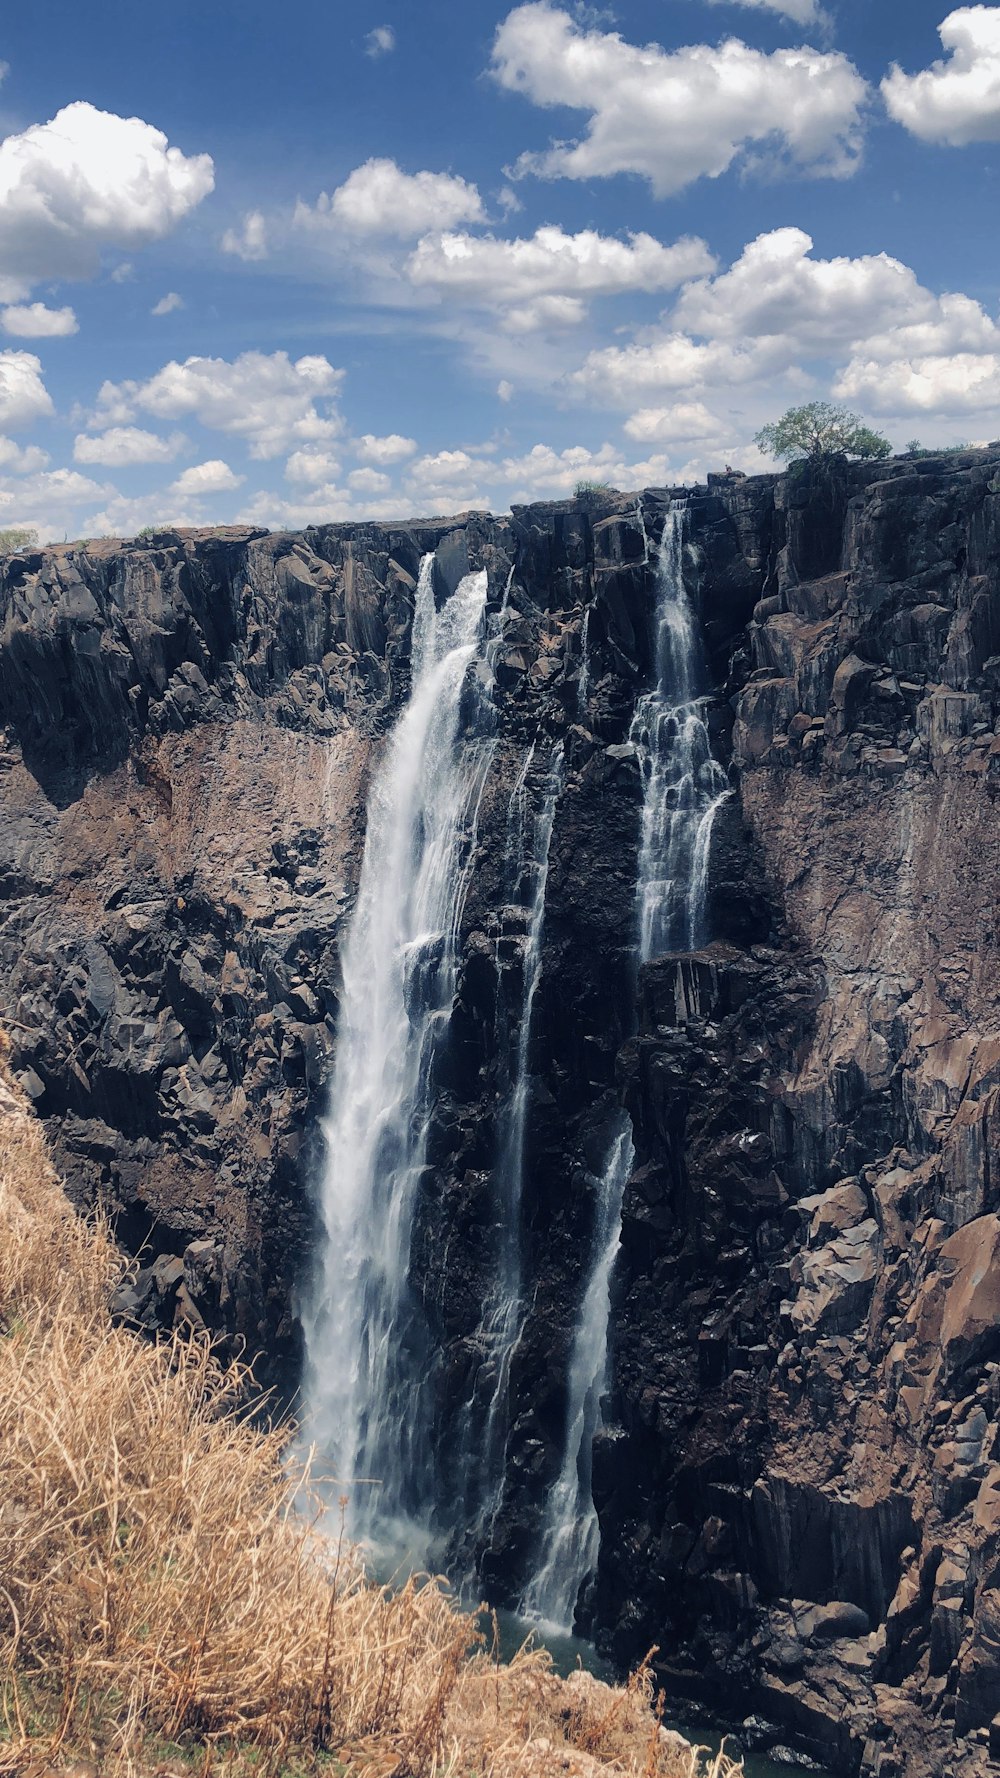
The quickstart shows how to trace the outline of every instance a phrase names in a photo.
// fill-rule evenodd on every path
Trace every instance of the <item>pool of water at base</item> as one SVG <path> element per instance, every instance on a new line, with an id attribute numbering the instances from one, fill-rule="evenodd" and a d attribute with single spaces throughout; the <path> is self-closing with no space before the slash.
<path id="1" fill-rule="evenodd" d="M 591 1643 L 567 1633 L 556 1626 L 530 1621 L 512 1612 L 500 1610 L 481 1614 L 481 1627 L 488 1643 L 492 1642 L 494 1618 L 496 1622 L 499 1652 L 503 1660 L 510 1660 L 529 1638 L 549 1652 L 556 1672 L 565 1677 L 580 1667 L 608 1683 L 615 1683 L 617 1676 L 611 1664 L 602 1657 Z M 741 1749 L 746 1778 L 830 1778 L 820 1768 L 776 1760 L 764 1755 Z M 693 1722 L 669 1715 L 664 1717 L 664 1726 L 677 1731 L 693 1743 L 716 1752 L 727 1737 L 723 1730 L 701 1721 Z"/>

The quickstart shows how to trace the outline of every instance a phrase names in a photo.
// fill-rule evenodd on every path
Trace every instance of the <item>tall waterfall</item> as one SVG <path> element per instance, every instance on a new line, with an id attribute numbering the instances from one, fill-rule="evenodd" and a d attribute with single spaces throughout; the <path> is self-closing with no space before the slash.
<path id="1" fill-rule="evenodd" d="M 709 847 L 715 815 L 730 791 L 726 774 L 712 755 L 703 697 L 698 694 L 704 671 L 696 621 L 684 578 L 684 553 L 688 516 L 686 504 L 676 502 L 667 510 L 656 566 L 655 662 L 656 686 L 637 703 L 630 737 L 639 755 L 644 784 L 642 832 L 637 885 L 640 960 L 644 962 L 669 950 L 694 950 L 703 942 Z"/>
<path id="2" fill-rule="evenodd" d="M 544 920 L 552 836 L 558 802 L 565 782 L 564 744 L 555 741 L 541 770 L 537 811 L 531 818 L 532 782 L 539 752 L 535 742 L 528 748 L 513 789 L 508 810 L 505 865 L 510 903 L 500 930 L 511 924 L 520 929 L 520 995 L 494 1174 L 494 1187 L 499 1239 L 492 1290 L 485 1304 L 477 1339 L 483 1358 L 472 1386 L 466 1413 L 466 1515 L 480 1541 L 488 1541 L 489 1529 L 502 1501 L 505 1473 L 505 1446 L 508 1429 L 510 1364 L 521 1329 L 524 1310 L 521 1243 L 526 1140 L 531 1080 L 530 1064 L 534 1006 L 542 974 Z"/>
<path id="3" fill-rule="evenodd" d="M 622 1112 L 599 1184 L 593 1240 L 593 1265 L 580 1310 L 567 1381 L 568 1406 L 564 1455 L 560 1474 L 549 1495 L 543 1535 L 541 1563 L 522 1600 L 525 1615 L 571 1630 L 581 1586 L 597 1567 L 600 1533 L 592 1486 L 592 1452 L 595 1435 L 601 1423 L 601 1395 L 606 1382 L 611 1274 L 620 1243 L 623 1193 L 633 1165 L 634 1151 L 630 1119 Z"/>
<path id="4" fill-rule="evenodd" d="M 702 668 L 696 621 L 683 577 L 687 507 L 677 502 L 668 509 L 656 563 L 655 658 L 656 686 L 639 700 L 630 733 L 642 770 L 644 794 L 637 888 L 639 955 L 643 963 L 669 950 L 693 950 L 704 941 L 708 858 L 713 820 L 729 789 L 725 773 L 712 756 L 703 699 L 697 694 Z M 601 1421 L 601 1396 L 607 1373 L 611 1275 L 620 1240 L 623 1193 L 635 1159 L 629 1121 L 623 1113 L 597 1190 L 590 1276 L 580 1309 L 567 1382 L 568 1403 L 563 1464 L 548 1501 L 540 1566 L 522 1601 L 527 1614 L 571 1629 L 581 1588 L 598 1563 L 599 1529 L 591 1478 L 593 1440 Z M 640 502 L 638 517 L 649 561 L 649 545 Z"/>
<path id="5" fill-rule="evenodd" d="M 351 1534 L 421 1539 L 431 1519 L 434 1474 L 427 1338 L 409 1283 L 411 1230 L 433 1107 L 433 1066 L 451 1016 L 457 976 L 457 937 L 484 784 L 492 755 L 492 708 L 475 675 L 468 674 L 480 641 L 487 595 L 486 571 L 466 576 L 439 611 L 435 604 L 432 556 L 422 563 L 416 595 L 412 648 L 412 689 L 372 783 L 358 898 L 343 953 L 343 989 L 327 1136 L 328 1158 L 321 1200 L 326 1240 L 318 1291 L 307 1325 L 307 1395 L 313 1434 L 350 1501 Z"/>

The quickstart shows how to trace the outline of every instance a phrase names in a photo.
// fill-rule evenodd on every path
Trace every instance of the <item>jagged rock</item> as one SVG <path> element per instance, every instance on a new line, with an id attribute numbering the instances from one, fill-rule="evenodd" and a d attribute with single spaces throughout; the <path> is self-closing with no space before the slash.
<path id="1" fill-rule="evenodd" d="M 517 1598 L 561 1451 L 568 1342 L 593 1230 L 594 1180 L 619 1101 L 631 1111 L 637 1144 L 612 1301 L 612 1371 L 593 1473 L 604 1542 L 587 1620 L 622 1662 L 658 1644 L 665 1683 L 757 1721 L 763 1744 L 796 1741 L 842 1773 L 977 1776 L 986 1757 L 1000 1679 L 1000 1342 L 995 1298 L 1000 1057 L 995 886 L 1000 869 L 1000 482 L 996 450 L 883 463 L 806 465 L 784 477 L 717 477 L 689 500 L 712 689 L 708 725 L 736 789 L 715 819 L 708 876 L 713 943 L 695 957 L 659 958 L 635 982 L 631 958 L 641 787 L 628 737 L 636 698 L 652 673 L 651 581 L 634 495 L 408 525 L 317 526 L 303 536 L 185 532 L 11 558 L 0 570 L 0 992 L 21 1068 L 76 1196 L 106 1202 L 138 1267 L 118 1307 L 150 1332 L 199 1321 L 295 1384 L 300 1338 L 291 1303 L 308 1267 L 339 989 L 338 948 L 356 889 L 370 770 L 407 689 L 413 596 L 423 554 L 434 549 L 439 599 L 471 568 L 487 568 L 491 617 L 509 592 L 510 628 L 495 652 L 497 731 L 461 932 L 462 969 L 412 1251 L 414 1282 L 443 1353 L 440 1425 L 468 1375 L 497 1225 L 489 1175 L 524 954 L 503 874 L 511 795 L 530 743 L 564 740 L 567 780 L 553 835 L 528 1122 L 529 1206 L 523 1236 L 533 1304 L 517 1351 L 509 1485 L 484 1573 L 496 1598 Z M 668 492 L 642 496 L 654 551 Z"/>

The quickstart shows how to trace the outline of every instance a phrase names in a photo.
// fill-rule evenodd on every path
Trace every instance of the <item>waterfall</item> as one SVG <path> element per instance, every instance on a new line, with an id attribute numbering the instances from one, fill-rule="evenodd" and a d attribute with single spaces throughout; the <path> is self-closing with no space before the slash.
<path id="1" fill-rule="evenodd" d="M 509 1083 L 499 1127 L 498 1155 L 494 1175 L 499 1242 L 492 1290 L 485 1306 L 477 1341 L 482 1357 L 467 1406 L 464 1466 L 466 1470 L 466 1518 L 483 1541 L 501 1505 L 505 1478 L 505 1447 L 508 1428 L 510 1363 L 519 1339 L 524 1311 L 521 1244 L 522 1202 L 525 1180 L 525 1146 L 531 1086 L 530 1053 L 534 1007 L 542 973 L 544 920 L 552 836 L 558 802 L 565 782 L 563 743 L 555 742 L 550 749 L 534 820 L 529 822 L 530 786 L 537 744 L 529 746 L 514 785 L 508 809 L 505 863 L 511 901 L 502 926 L 514 925 L 522 930 L 520 1001 L 513 1054 L 509 1064 Z"/>
<path id="2" fill-rule="evenodd" d="M 704 699 L 697 694 L 703 670 L 695 616 L 683 579 L 687 507 L 677 502 L 668 509 L 656 562 L 655 687 L 638 701 L 630 735 L 641 765 L 644 793 L 637 887 L 639 955 L 643 963 L 668 950 L 693 951 L 704 939 L 708 863 L 713 817 L 728 793 L 727 777 L 711 752 Z M 611 1276 L 620 1241 L 623 1195 L 634 1161 L 630 1122 L 623 1112 L 597 1192 L 590 1274 L 580 1309 L 568 1373 L 566 1430 L 562 1468 L 548 1499 L 539 1568 L 522 1601 L 527 1614 L 571 1630 L 582 1587 L 597 1566 L 600 1527 L 593 1498 L 591 1470 L 594 1435 L 601 1424 L 601 1398 L 607 1375 Z M 641 502 L 638 521 L 649 551 Z"/>
<path id="3" fill-rule="evenodd" d="M 675 501 L 667 511 L 656 563 L 655 659 L 656 685 L 638 701 L 630 735 L 639 759 L 645 789 L 638 876 L 639 952 L 643 963 L 669 950 L 695 950 L 704 940 L 708 857 L 715 814 L 729 793 L 727 775 L 712 755 L 704 699 L 699 695 L 703 666 L 696 621 L 684 578 L 684 549 L 688 516 L 686 505 Z"/>
<path id="4" fill-rule="evenodd" d="M 620 1243 L 623 1193 L 635 1160 L 630 1119 L 622 1112 L 597 1193 L 593 1265 L 581 1308 L 568 1376 L 568 1412 L 562 1469 L 548 1499 L 542 1542 L 542 1561 L 521 1602 L 524 1614 L 570 1631 L 582 1585 L 597 1567 L 600 1533 L 592 1486 L 592 1453 L 595 1434 L 601 1424 L 601 1397 L 606 1383 L 611 1274 Z"/>
<path id="5" fill-rule="evenodd" d="M 578 716 L 586 713 L 590 690 L 589 629 L 590 631 L 591 608 L 589 604 L 584 610 L 581 625 L 581 660 L 577 690 Z"/>
<path id="6" fill-rule="evenodd" d="M 418 580 L 412 638 L 412 687 L 372 781 L 358 897 L 343 951 L 343 984 L 321 1204 L 325 1238 L 319 1284 L 307 1323 L 307 1397 L 313 1436 L 349 1501 L 349 1530 L 386 1545 L 396 1533 L 425 1547 L 434 1499 L 435 1452 L 431 1448 L 431 1360 L 425 1328 L 409 1279 L 411 1235 L 433 1108 L 434 1064 L 449 1024 L 456 987 L 458 930 L 475 839 L 479 805 L 493 750 L 491 703 L 469 668 L 477 653 L 487 596 L 486 571 L 466 576 L 439 611 L 434 600 L 433 557 L 424 558 Z"/>

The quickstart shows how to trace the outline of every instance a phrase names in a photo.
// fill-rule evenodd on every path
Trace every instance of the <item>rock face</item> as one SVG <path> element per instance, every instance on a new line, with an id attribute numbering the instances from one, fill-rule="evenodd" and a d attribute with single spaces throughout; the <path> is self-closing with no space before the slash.
<path id="1" fill-rule="evenodd" d="M 553 831 L 533 1040 L 523 1256 L 533 1302 L 515 1364 L 507 1489 L 480 1573 L 497 1600 L 517 1600 L 535 1558 L 546 1493 L 559 1469 L 569 1347 L 593 1230 L 597 1178 L 619 1104 L 631 1113 L 637 1150 L 612 1288 L 612 1380 L 594 1465 L 603 1554 L 586 1617 L 602 1645 L 624 1663 L 656 1643 L 669 1687 L 748 1721 L 747 1737 L 802 1745 L 843 1773 L 978 1772 L 1000 1730 L 1000 983 L 995 885 L 1000 864 L 1000 452 L 715 479 L 689 497 L 701 614 L 715 688 L 709 725 L 736 792 L 715 821 L 709 880 L 712 944 L 635 970 L 635 876 L 642 791 L 628 728 L 652 666 L 651 566 L 665 495 L 534 507 L 420 525 L 323 527 L 300 536 L 194 532 L 9 559 L 0 573 L 0 1006 L 63 1173 L 82 1201 L 102 1199 L 142 1266 L 121 1310 L 148 1327 L 200 1321 L 262 1353 L 270 1377 L 294 1385 L 299 1355 L 296 1301 L 308 1274 L 338 993 L 338 949 L 357 884 L 370 767 L 408 686 L 413 594 L 421 556 L 434 548 L 442 596 L 470 568 L 487 568 L 493 621 L 498 737 L 462 926 L 462 966 L 414 1250 L 414 1276 L 441 1353 L 441 1436 L 469 1365 L 495 1231 L 489 1182 L 521 993 L 524 933 L 503 878 L 512 793 L 530 745 L 562 740 L 567 773 Z"/>

